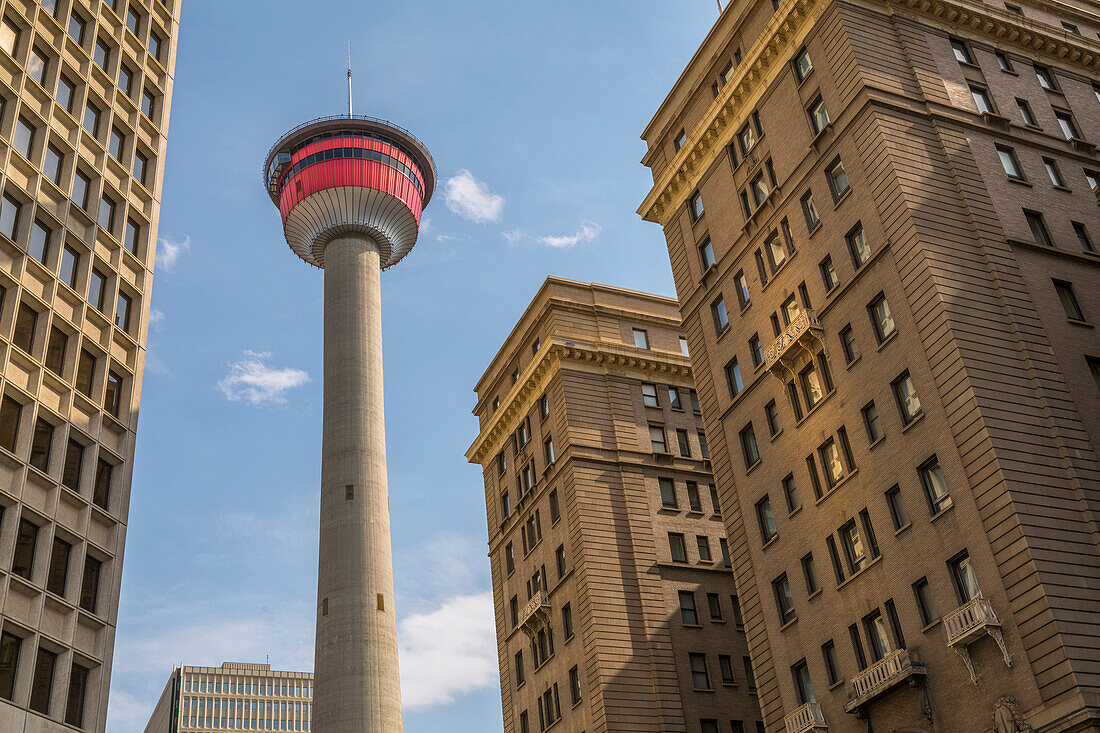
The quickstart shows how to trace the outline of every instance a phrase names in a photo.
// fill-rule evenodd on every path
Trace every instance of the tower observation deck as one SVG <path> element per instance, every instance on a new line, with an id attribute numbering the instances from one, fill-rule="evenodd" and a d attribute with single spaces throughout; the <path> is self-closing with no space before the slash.
<path id="1" fill-rule="evenodd" d="M 388 498 L 383 389 L 380 272 L 403 259 L 416 243 L 422 211 L 435 191 L 435 165 L 425 146 L 408 131 L 379 119 L 351 115 L 318 119 L 287 132 L 270 150 L 264 168 L 264 184 L 281 214 L 287 243 L 302 260 L 324 270 L 324 383 L 320 526 L 313 730 L 319 733 L 400 733 L 402 727 Z"/>

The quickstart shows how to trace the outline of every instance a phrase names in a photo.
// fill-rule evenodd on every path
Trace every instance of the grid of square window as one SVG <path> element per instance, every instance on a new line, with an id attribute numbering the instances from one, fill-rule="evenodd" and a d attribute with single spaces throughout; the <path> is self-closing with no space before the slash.
<path id="1" fill-rule="evenodd" d="M 7 264 L 0 272 L 0 546 L 12 548 L 0 563 L 13 577 L 0 593 L 4 610 L 0 625 L 0 696 L 17 706 L 81 729 L 102 728 L 114 609 L 133 448 L 147 306 L 153 263 L 153 227 L 159 207 L 159 184 L 176 24 L 176 2 L 129 0 L 89 4 L 83 0 L 0 3 L 0 64 L 8 71 L 0 85 L 0 156 L 4 156 L 0 189 L 0 255 Z"/>

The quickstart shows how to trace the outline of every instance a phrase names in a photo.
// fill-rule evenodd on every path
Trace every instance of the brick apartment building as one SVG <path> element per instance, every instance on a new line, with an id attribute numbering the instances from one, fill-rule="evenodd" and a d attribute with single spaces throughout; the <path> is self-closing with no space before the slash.
<path id="1" fill-rule="evenodd" d="M 1097 3 L 1002 0 L 733 0 L 725 9 L 643 134 L 655 185 L 639 212 L 665 232 L 767 732 L 817 731 L 1062 732 L 1100 730 L 1100 408 L 1100 154 L 1100 20 Z"/>
<path id="2" fill-rule="evenodd" d="M 480 433 L 466 457 L 483 466 L 505 732 L 531 733 L 555 726 L 577 733 L 637 731 L 755 733 L 762 727 L 720 512 L 712 486 L 708 442 L 702 427 L 676 300 L 607 286 L 547 278 L 476 386 Z"/>

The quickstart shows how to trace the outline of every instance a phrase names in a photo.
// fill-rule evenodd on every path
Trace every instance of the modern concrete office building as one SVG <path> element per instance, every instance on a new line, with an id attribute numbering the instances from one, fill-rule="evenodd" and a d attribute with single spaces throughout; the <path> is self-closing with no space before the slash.
<path id="1" fill-rule="evenodd" d="M 104 730 L 140 398 L 180 0 L 8 0 L 0 4 L 0 153 L 3 177 L 0 198 L 0 731 Z"/>
<path id="2" fill-rule="evenodd" d="M 753 679 L 719 511 L 712 486 L 707 437 L 703 433 L 677 306 L 673 299 L 595 284 L 548 278 L 476 385 L 479 433 L 466 458 L 483 466 L 505 732 L 532 733 L 562 722 L 562 730 L 588 733 L 634 731 L 756 733 L 760 720 Z"/>
<path id="3" fill-rule="evenodd" d="M 1092 2 L 937 0 L 735 0 L 729 3 L 643 134 L 655 184 L 639 213 L 664 228 L 708 438 L 767 731 L 1100 731 L 1100 334 L 1100 209 L 1096 195 L 1100 178 L 1100 15 Z"/>
<path id="4" fill-rule="evenodd" d="M 218 668 L 186 666 L 175 667 L 145 729 L 145 733 L 198 733 L 209 730 L 256 730 L 311 731 L 313 688 L 313 673 L 273 671 L 268 664 L 258 664 L 225 662 Z"/>
<path id="5" fill-rule="evenodd" d="M 350 115 L 350 74 L 349 70 L 349 115 L 319 119 L 289 131 L 271 149 L 265 165 L 265 186 L 281 213 L 287 243 L 305 262 L 324 270 L 324 403 L 315 675 L 317 680 L 316 723 L 322 732 L 369 731 L 401 732 L 402 725 L 386 463 L 382 360 L 381 271 L 398 263 L 415 246 L 421 214 L 433 194 L 436 178 L 433 160 L 424 145 L 408 131 L 384 121 Z"/>

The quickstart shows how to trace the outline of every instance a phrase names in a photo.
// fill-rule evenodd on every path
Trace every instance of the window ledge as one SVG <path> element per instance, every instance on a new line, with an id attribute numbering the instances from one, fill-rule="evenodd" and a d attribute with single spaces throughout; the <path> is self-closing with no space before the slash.
<path id="1" fill-rule="evenodd" d="M 812 593 L 808 595 L 807 600 L 811 601 L 822 595 L 823 591 L 823 588 L 819 588 Z"/>
<path id="2" fill-rule="evenodd" d="M 922 628 L 922 633 L 927 633 L 936 627 L 940 625 L 942 619 L 937 618 Z"/>
<path id="3" fill-rule="evenodd" d="M 902 432 L 903 436 L 917 425 L 922 422 L 926 414 L 922 409 L 921 413 L 912 419 L 903 427 Z"/>
<path id="4" fill-rule="evenodd" d="M 1077 319 L 1067 318 L 1067 322 L 1073 325 L 1078 326 L 1089 328 L 1093 328 L 1092 324 L 1086 321 Z"/>
<path id="5" fill-rule="evenodd" d="M 698 693 L 705 693 L 712 694 L 716 691 L 712 688 L 693 688 L 693 692 Z"/>
<path id="6" fill-rule="evenodd" d="M 859 469 L 856 468 L 851 471 L 839 481 L 822 494 L 822 496 L 815 501 L 815 505 L 819 506 L 834 494 L 854 477 L 858 474 Z"/>
<path id="7" fill-rule="evenodd" d="M 781 429 L 770 437 L 770 442 L 773 442 L 783 434 L 783 430 L 781 427 Z"/>
<path id="8" fill-rule="evenodd" d="M 934 515 L 930 517 L 930 523 L 934 523 L 942 517 L 946 515 L 954 509 L 954 503 L 952 499 L 952 503 L 948 506 L 942 509 Z"/>
<path id="9" fill-rule="evenodd" d="M 886 336 L 878 346 L 877 351 L 881 352 L 887 345 L 897 338 L 898 331 L 895 326 L 895 330 L 891 332 L 888 336 Z"/>
<path id="10" fill-rule="evenodd" d="M 802 511 L 803 505 L 800 504 L 799 506 L 789 512 L 788 519 L 790 519 L 794 517 Z"/>
<path id="11" fill-rule="evenodd" d="M 721 340 L 725 336 L 732 330 L 728 322 L 721 330 L 717 332 L 717 337 L 716 335 L 717 340 Z"/>
<path id="12" fill-rule="evenodd" d="M 705 514 L 700 510 L 690 510 L 686 513 L 688 517 L 694 517 L 696 518 L 701 517 Z"/>
<path id="13" fill-rule="evenodd" d="M 747 467 L 745 475 L 748 475 L 755 471 L 756 468 L 762 464 L 762 458 L 758 458 L 753 464 Z"/>
<path id="14" fill-rule="evenodd" d="M 894 534 L 896 538 L 897 537 L 904 533 L 907 530 L 913 526 L 911 520 L 901 527 L 896 530 Z"/>
<path id="15" fill-rule="evenodd" d="M 811 146 L 815 151 L 820 152 L 818 149 L 821 142 L 828 132 L 832 131 L 833 125 L 832 121 L 829 121 L 818 131 L 814 135 L 811 141 Z M 811 131 L 812 129 L 812 122 L 811 124 Z"/>
<path id="16" fill-rule="evenodd" d="M 807 236 L 808 238 L 812 238 L 822 227 L 821 221 L 820 220 L 810 229 L 808 229 Z"/>
<path id="17" fill-rule="evenodd" d="M 847 362 L 845 366 L 846 370 L 849 370 L 862 359 L 862 354 L 859 354 L 849 362 Z"/>
<path id="18" fill-rule="evenodd" d="M 858 571 L 850 576 L 837 586 L 838 591 L 868 572 L 873 567 L 874 567 L 881 562 L 883 556 L 880 553 L 878 556 L 867 563 Z"/>
<path id="19" fill-rule="evenodd" d="M 1052 187 L 1056 190 L 1068 193 L 1072 193 L 1071 189 L 1063 185 L 1055 185 Z"/>
<path id="20" fill-rule="evenodd" d="M 851 195 L 851 186 L 842 194 L 838 197 L 834 195 L 834 209 L 838 209 Z"/>
<path id="21" fill-rule="evenodd" d="M 796 616 L 791 619 L 782 625 L 779 629 L 780 633 L 785 632 L 795 625 L 798 621 L 798 617 Z"/>
<path id="22" fill-rule="evenodd" d="M 702 624 L 691 624 L 683 623 L 682 626 L 683 628 L 696 629 L 700 629 L 704 628 Z"/>
<path id="23" fill-rule="evenodd" d="M 769 540 L 762 545 L 762 549 L 765 550 L 771 546 L 776 543 L 779 538 L 779 533 L 773 535 Z"/>
<path id="24" fill-rule="evenodd" d="M 1019 178 L 1011 176 L 1007 176 L 1007 180 L 1011 183 L 1022 186 L 1030 188 L 1032 187 L 1032 184 L 1024 178 Z"/>
<path id="25" fill-rule="evenodd" d="M 1074 137 L 1068 140 L 1069 143 L 1074 150 L 1080 153 L 1090 154 L 1096 152 L 1096 146 L 1082 139 Z"/>
<path id="26" fill-rule="evenodd" d="M 886 438 L 885 434 L 869 444 L 868 449 L 869 451 L 872 450 L 879 445 L 884 442 Z"/>
<path id="27" fill-rule="evenodd" d="M 827 394 L 815 405 L 808 410 L 804 415 L 801 420 L 797 421 L 795 426 L 800 427 L 814 414 L 819 410 L 824 403 L 836 393 L 835 386 L 834 389 Z"/>

